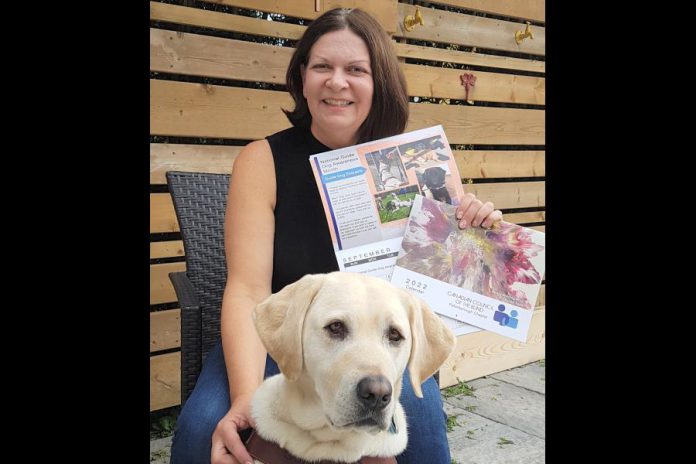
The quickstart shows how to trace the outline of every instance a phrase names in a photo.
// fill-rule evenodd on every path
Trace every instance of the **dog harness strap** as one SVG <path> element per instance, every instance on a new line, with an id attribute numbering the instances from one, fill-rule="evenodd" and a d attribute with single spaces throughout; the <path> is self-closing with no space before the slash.
<path id="1" fill-rule="evenodd" d="M 266 464 L 301 464 L 303 461 L 295 457 L 275 443 L 266 440 L 256 433 L 256 431 L 252 431 L 252 432 L 246 443 L 247 449 L 250 454 L 254 459 Z"/>
<path id="2" fill-rule="evenodd" d="M 346 464 L 326 460 L 310 462 L 298 458 L 291 454 L 286 450 L 282 448 L 277 444 L 266 440 L 258 435 L 254 429 L 246 442 L 247 449 L 253 458 L 265 464 Z M 356 462 L 355 464 L 360 464 L 360 462 Z"/>
<path id="3" fill-rule="evenodd" d="M 363 457 L 359 463 L 360 464 L 397 464 L 396 458 L 392 457 L 387 457 L 389 458 L 381 457 Z"/>

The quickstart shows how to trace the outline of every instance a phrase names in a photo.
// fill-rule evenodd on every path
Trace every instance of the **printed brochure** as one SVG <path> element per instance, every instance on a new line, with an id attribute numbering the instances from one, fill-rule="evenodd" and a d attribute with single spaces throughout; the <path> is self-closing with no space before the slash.
<path id="1" fill-rule="evenodd" d="M 415 199 L 391 280 L 395 286 L 406 289 L 421 297 L 437 314 L 525 342 L 544 273 L 545 233 L 502 221 L 493 229 L 472 228 L 458 229 L 454 206 L 417 195 Z"/>
<path id="2" fill-rule="evenodd" d="M 391 276 L 414 199 L 417 194 L 457 207 L 460 196 L 464 193 L 459 172 L 442 126 L 438 125 L 366 143 L 312 155 L 310 161 L 322 200 L 338 264 L 341 271 L 361 273 L 389 280 Z"/>

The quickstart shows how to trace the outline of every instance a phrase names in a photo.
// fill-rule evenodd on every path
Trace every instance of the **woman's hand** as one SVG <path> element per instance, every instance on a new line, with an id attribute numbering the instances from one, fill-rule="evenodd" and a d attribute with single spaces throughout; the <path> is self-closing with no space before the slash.
<path id="1" fill-rule="evenodd" d="M 252 464 L 254 461 L 248 452 L 239 435 L 240 431 L 255 426 L 250 413 L 250 407 L 253 394 L 240 395 L 235 399 L 229 411 L 219 422 L 212 436 L 211 459 L 211 464 Z"/>
<path id="2" fill-rule="evenodd" d="M 469 226 L 478 227 L 489 229 L 496 223 L 502 219 L 502 211 L 494 209 L 494 205 L 490 202 L 483 203 L 474 196 L 471 192 L 459 197 L 459 205 L 456 210 L 456 217 L 459 221 L 459 227 L 463 229 Z"/>

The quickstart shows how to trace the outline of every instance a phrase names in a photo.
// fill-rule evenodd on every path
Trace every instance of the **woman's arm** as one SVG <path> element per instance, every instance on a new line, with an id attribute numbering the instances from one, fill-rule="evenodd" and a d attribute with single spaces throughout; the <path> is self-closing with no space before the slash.
<path id="1" fill-rule="evenodd" d="M 250 144 L 242 150 L 235 162 L 230 182 L 225 223 L 225 244 L 228 274 L 221 312 L 221 333 L 230 388 L 231 399 L 246 393 L 252 393 L 263 381 L 266 353 L 253 324 L 251 313 L 254 307 L 271 294 L 274 230 L 275 226 L 274 213 L 276 190 L 274 165 L 271 150 L 265 139 Z"/>
<path id="2" fill-rule="evenodd" d="M 274 213 L 276 192 L 275 171 L 271 150 L 266 139 L 249 144 L 242 150 L 235 162 L 230 182 L 225 223 L 225 245 L 228 275 L 221 310 L 221 334 L 231 400 L 231 408 L 219 422 L 212 436 L 211 464 L 229 464 L 253 462 L 239 436 L 239 431 L 254 425 L 250 415 L 250 405 L 253 394 L 263 380 L 266 357 L 266 351 L 256 332 L 251 315 L 253 308 L 271 294 L 271 285 L 273 261 Z"/>

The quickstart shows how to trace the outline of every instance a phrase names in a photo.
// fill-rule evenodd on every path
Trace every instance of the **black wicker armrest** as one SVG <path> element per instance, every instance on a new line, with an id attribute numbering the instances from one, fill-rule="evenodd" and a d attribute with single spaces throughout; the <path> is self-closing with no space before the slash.
<path id="1" fill-rule="evenodd" d="M 194 387 L 201 369 L 202 359 L 202 351 L 201 341 L 202 337 L 201 316 L 201 308 L 198 297 L 192 285 L 185 272 L 173 272 L 168 274 L 175 290 L 181 311 L 181 405 L 183 405 Z"/>
<path id="2" fill-rule="evenodd" d="M 172 272 L 168 274 L 172 283 L 180 306 L 183 312 L 184 308 L 200 308 L 200 303 L 193 287 L 185 272 Z"/>

